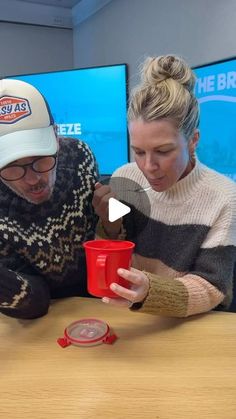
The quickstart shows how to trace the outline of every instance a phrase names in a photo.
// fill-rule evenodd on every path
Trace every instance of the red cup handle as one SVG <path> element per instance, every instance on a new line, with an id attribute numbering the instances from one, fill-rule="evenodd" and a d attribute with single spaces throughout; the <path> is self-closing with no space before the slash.
<path id="1" fill-rule="evenodd" d="M 98 274 L 98 278 L 99 288 L 107 289 L 106 276 L 106 266 L 107 258 L 108 256 L 103 254 L 99 254 L 96 260 L 96 269 Z"/>

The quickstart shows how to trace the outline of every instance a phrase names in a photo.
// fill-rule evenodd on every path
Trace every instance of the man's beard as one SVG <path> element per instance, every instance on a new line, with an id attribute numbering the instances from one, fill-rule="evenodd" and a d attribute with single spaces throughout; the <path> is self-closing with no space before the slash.
<path id="1" fill-rule="evenodd" d="M 40 189 L 40 188 L 44 189 L 45 187 L 49 186 L 50 195 L 44 200 L 40 202 L 36 202 L 23 193 L 17 190 L 15 190 L 13 186 L 12 187 L 10 183 L 11 182 L 7 183 L 2 179 L 2 182 L 14 193 L 21 198 L 32 204 L 38 205 L 44 202 L 49 200 L 51 197 L 54 189 L 56 178 L 56 169 L 53 173 L 51 178 L 49 184 L 43 181 L 39 181 L 36 185 L 31 187 L 27 192 L 29 192 Z"/>

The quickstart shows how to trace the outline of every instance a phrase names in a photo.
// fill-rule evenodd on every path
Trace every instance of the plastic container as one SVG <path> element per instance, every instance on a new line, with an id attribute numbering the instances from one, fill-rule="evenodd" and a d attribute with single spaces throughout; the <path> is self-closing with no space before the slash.
<path id="1" fill-rule="evenodd" d="M 112 344 L 118 338 L 111 330 L 108 324 L 100 320 L 92 318 L 85 318 L 72 323 L 65 329 L 64 333 L 64 337 L 57 339 L 57 343 L 63 348 L 68 346 L 72 344 L 78 346 L 83 346 L 85 347 L 98 345 L 103 343 L 108 344 Z"/>

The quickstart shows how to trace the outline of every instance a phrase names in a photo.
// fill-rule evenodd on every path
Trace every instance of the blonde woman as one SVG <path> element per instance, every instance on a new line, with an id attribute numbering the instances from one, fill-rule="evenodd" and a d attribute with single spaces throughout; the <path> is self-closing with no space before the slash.
<path id="1" fill-rule="evenodd" d="M 184 317 L 209 311 L 214 308 L 225 309 L 230 303 L 232 296 L 232 286 L 233 270 L 236 257 L 236 185 L 229 179 L 200 163 L 196 156 L 196 149 L 199 139 L 199 108 L 194 92 L 195 77 L 187 63 L 179 57 L 170 55 L 146 59 L 141 74 L 141 83 L 134 91 L 131 97 L 128 113 L 130 139 L 136 162 L 125 165 L 117 170 L 114 176 L 133 180 L 144 188 L 149 185 L 148 195 L 151 205 L 150 217 L 142 234 L 133 235 L 133 231 L 138 229 L 138 221 L 133 214 L 111 224 L 106 217 L 108 200 L 113 194 L 111 187 L 97 184 L 93 200 L 94 209 L 100 218 L 99 234 L 104 238 L 122 238 L 133 239 L 136 244 L 132 270 L 119 270 L 119 274 L 131 282 L 131 289 L 126 289 L 113 282 L 111 288 L 119 298 L 113 299 L 104 297 L 103 301 L 108 304 L 113 304 L 148 313 L 179 317 Z"/>

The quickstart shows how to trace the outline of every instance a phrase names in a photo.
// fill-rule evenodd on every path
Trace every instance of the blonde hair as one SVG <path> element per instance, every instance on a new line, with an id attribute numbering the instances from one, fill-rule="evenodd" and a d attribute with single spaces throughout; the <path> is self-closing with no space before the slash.
<path id="1" fill-rule="evenodd" d="M 142 66 L 141 73 L 141 83 L 134 89 L 129 103 L 128 116 L 129 121 L 135 120 L 140 118 L 146 122 L 167 118 L 171 120 L 176 124 L 177 128 L 183 132 L 187 140 L 192 136 L 199 123 L 199 108 L 197 100 L 194 94 L 195 77 L 192 71 L 185 61 L 181 58 L 173 55 L 165 55 L 167 56 L 151 57 L 147 58 Z"/>

